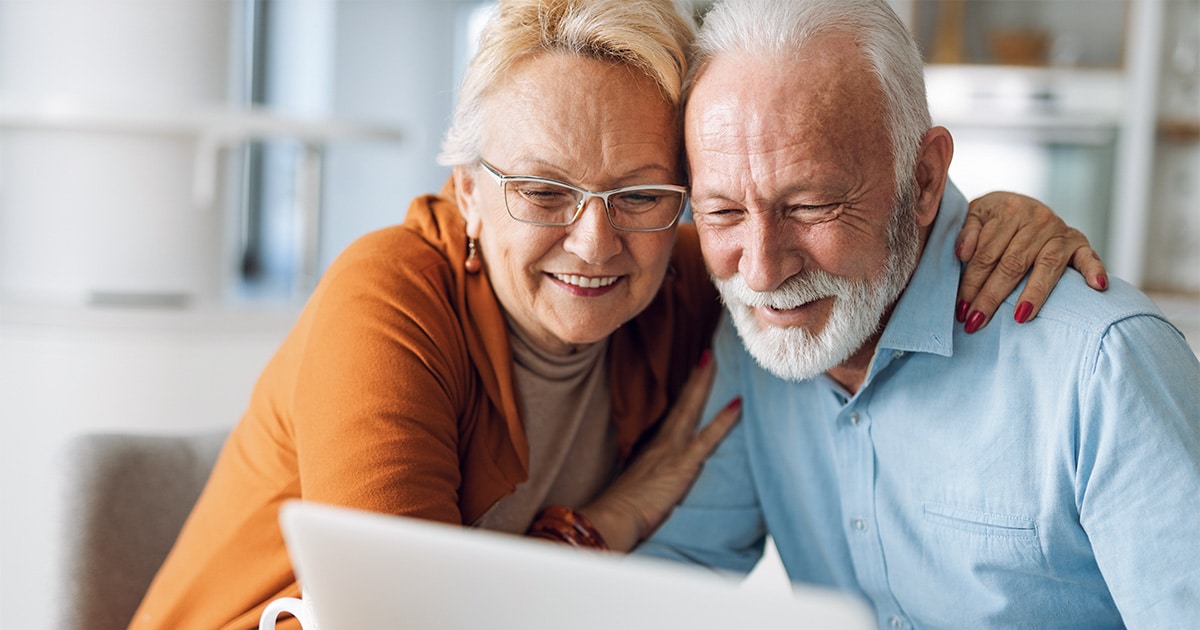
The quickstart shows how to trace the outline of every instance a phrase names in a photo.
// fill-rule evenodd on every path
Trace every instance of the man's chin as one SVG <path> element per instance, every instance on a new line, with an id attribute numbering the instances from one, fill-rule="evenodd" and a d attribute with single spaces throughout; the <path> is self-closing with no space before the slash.
<path id="1" fill-rule="evenodd" d="M 794 281 L 792 285 L 763 300 L 764 295 L 751 292 L 738 277 L 716 282 L 745 348 L 764 370 L 781 379 L 792 381 L 806 380 L 834 368 L 851 358 L 879 328 L 888 296 L 878 295 L 866 281 L 856 282 L 823 274 Z M 804 303 L 797 308 L 782 310 L 758 306 L 764 303 Z"/>
<path id="2" fill-rule="evenodd" d="M 849 357 L 850 352 L 838 348 L 819 332 L 815 336 L 800 326 L 784 327 L 765 322 L 756 316 L 755 309 L 741 305 L 730 309 L 735 327 L 747 351 L 763 369 L 780 379 L 791 381 L 800 381 L 814 377 L 837 365 Z"/>

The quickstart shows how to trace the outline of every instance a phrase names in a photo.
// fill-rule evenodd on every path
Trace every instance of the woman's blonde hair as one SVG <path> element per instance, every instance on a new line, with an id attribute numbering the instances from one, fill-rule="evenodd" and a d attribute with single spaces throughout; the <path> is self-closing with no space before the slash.
<path id="1" fill-rule="evenodd" d="M 479 160 L 483 135 L 483 112 L 487 93 L 521 60 L 547 53 L 566 53 L 624 64 L 645 74 L 656 82 L 665 99 L 678 107 L 687 68 L 687 57 L 694 35 L 694 23 L 670 0 L 501 0 L 483 31 L 478 51 L 468 67 L 460 89 L 452 123 L 445 137 L 438 163 L 448 166 L 471 164 Z M 579 79 L 564 76 L 561 80 Z"/>

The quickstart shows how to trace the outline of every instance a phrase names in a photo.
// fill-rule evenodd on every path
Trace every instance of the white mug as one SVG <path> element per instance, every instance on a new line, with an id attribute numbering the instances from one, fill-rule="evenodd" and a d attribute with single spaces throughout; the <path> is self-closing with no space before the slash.
<path id="1" fill-rule="evenodd" d="M 283 597 L 272 601 L 267 606 L 260 617 L 259 630 L 275 630 L 277 617 L 282 613 L 289 613 L 297 619 L 304 630 L 319 630 L 310 606 L 306 600 L 290 597 Z"/>

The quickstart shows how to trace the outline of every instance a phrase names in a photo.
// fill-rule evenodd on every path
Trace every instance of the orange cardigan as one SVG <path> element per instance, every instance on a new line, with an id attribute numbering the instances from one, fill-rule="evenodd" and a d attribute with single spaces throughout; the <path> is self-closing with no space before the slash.
<path id="1" fill-rule="evenodd" d="M 452 523 L 470 524 L 527 477 L 528 447 L 516 401 L 506 323 L 486 274 L 467 275 L 462 268 L 466 255 L 465 225 L 454 203 L 452 180 L 439 194 L 414 199 L 403 224 L 368 234 L 351 245 L 327 270 L 291 332 L 259 377 L 246 413 L 230 435 L 205 490 L 137 612 L 130 628 L 255 628 L 264 604 L 278 597 L 300 595 L 277 521 L 280 503 L 296 498 Z M 665 285 L 648 309 L 613 333 L 608 357 L 613 400 L 612 411 L 622 455 L 628 456 L 641 436 L 664 416 L 711 337 L 721 307 L 704 268 L 693 226 L 682 224 Z"/>

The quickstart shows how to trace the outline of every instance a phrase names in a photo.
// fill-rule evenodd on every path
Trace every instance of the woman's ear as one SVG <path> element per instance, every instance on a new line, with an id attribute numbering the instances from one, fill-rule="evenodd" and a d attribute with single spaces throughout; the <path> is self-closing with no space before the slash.
<path id="1" fill-rule="evenodd" d="M 944 127 L 937 126 L 930 129 L 925 135 L 919 149 L 915 171 L 917 191 L 916 203 L 918 224 L 923 227 L 929 226 L 936 216 L 948 178 L 948 170 L 953 154 L 953 141 L 950 132 Z"/>
<path id="2" fill-rule="evenodd" d="M 475 196 L 476 170 L 468 166 L 459 165 L 454 167 L 454 173 L 456 200 L 459 210 L 467 225 L 466 234 L 472 238 L 478 238 L 482 222 L 481 209 Z"/>

